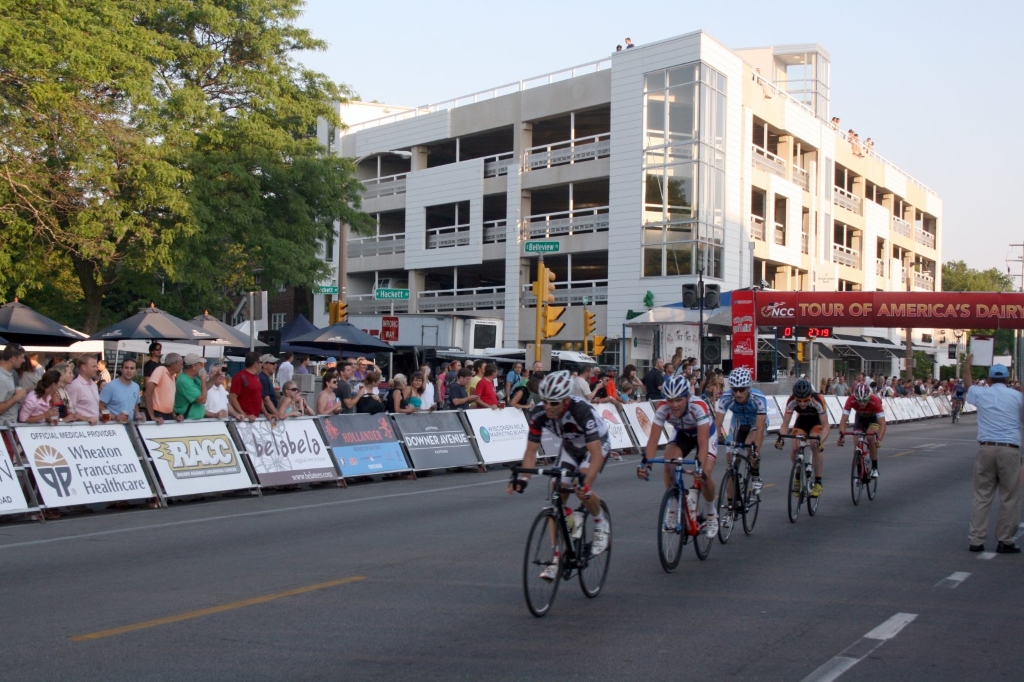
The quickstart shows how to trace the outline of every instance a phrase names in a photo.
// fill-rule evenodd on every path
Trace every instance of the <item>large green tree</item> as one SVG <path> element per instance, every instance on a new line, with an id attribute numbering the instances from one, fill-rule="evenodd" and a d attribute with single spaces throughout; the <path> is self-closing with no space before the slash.
<path id="1" fill-rule="evenodd" d="M 264 287 L 314 284 L 327 273 L 318 248 L 331 235 L 335 221 L 346 221 L 358 230 L 369 222 L 361 212 L 351 163 L 328 154 L 313 136 L 318 116 L 338 125 L 331 101 L 344 101 L 349 91 L 294 61 L 298 51 L 323 49 L 325 45 L 294 25 L 303 4 L 295 0 L 8 0 L 0 7 L 0 267 L 0 293 L 35 293 L 43 310 L 90 331 L 152 298 L 173 311 L 195 315 L 199 308 L 223 309 L 227 290 L 251 288 L 258 270 Z"/>
<path id="2" fill-rule="evenodd" d="M 1009 292 L 1014 290 L 1014 284 L 1011 278 L 1007 275 L 994 268 L 979 270 L 969 267 L 965 262 L 961 261 L 950 261 L 942 264 L 943 290 L 950 292 Z M 1011 330 L 978 329 L 971 330 L 971 334 L 993 335 L 995 340 L 995 354 L 1012 354 L 1015 333 Z"/>

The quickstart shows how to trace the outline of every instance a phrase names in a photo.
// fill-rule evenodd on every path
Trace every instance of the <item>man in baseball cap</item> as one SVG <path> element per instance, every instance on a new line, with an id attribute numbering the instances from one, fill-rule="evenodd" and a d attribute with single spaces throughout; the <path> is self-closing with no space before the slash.
<path id="1" fill-rule="evenodd" d="M 190 420 L 201 419 L 205 417 L 205 406 L 208 388 L 212 385 L 212 379 L 208 377 L 204 367 L 205 359 L 197 353 L 188 353 L 183 359 L 181 372 L 176 376 L 175 385 L 174 416 L 178 420 Z"/>
<path id="2" fill-rule="evenodd" d="M 276 419 L 278 403 L 278 396 L 274 386 L 274 382 L 273 378 L 278 360 L 273 354 L 265 354 L 260 358 L 261 366 L 261 371 L 259 375 L 259 379 L 262 389 L 263 406 L 264 414 L 267 418 Z"/>

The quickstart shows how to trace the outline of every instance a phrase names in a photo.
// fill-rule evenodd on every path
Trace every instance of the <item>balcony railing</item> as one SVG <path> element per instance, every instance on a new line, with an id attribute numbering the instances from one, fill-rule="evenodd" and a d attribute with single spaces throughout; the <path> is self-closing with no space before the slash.
<path id="1" fill-rule="evenodd" d="M 908 222 L 896 216 L 892 216 L 892 228 L 894 232 L 909 238 L 913 238 L 913 230 Z"/>
<path id="2" fill-rule="evenodd" d="M 914 285 L 919 288 L 931 291 L 935 291 L 935 282 L 933 276 L 927 273 L 914 272 Z"/>
<path id="3" fill-rule="evenodd" d="M 776 222 L 774 226 L 774 243 L 777 245 L 786 245 L 786 227 L 784 224 Z"/>
<path id="4" fill-rule="evenodd" d="M 363 195 L 363 199 L 369 199 L 406 193 L 406 185 L 407 173 L 393 175 L 361 181 L 365 188 Z"/>
<path id="5" fill-rule="evenodd" d="M 584 298 L 587 305 L 597 302 L 608 302 L 608 279 L 603 279 L 566 282 L 555 282 L 554 300 L 557 305 L 584 305 Z M 536 306 L 536 298 L 532 293 L 530 285 L 523 285 L 520 298 L 524 306 Z"/>
<path id="6" fill-rule="evenodd" d="M 770 173 L 782 178 L 786 178 L 786 161 L 780 157 L 755 144 L 751 144 L 752 157 L 752 163 L 754 167 L 760 168 Z"/>
<path id="7" fill-rule="evenodd" d="M 750 223 L 751 237 L 752 239 L 764 241 L 765 239 L 765 220 L 762 216 L 750 215 Z"/>
<path id="8" fill-rule="evenodd" d="M 556 236 L 577 234 L 601 231 L 607 231 L 609 227 L 609 206 L 597 207 L 527 216 L 524 228 L 524 239 L 545 238 Z"/>
<path id="9" fill-rule="evenodd" d="M 860 197 L 841 187 L 834 186 L 833 201 L 835 205 L 845 208 L 859 215 L 862 213 L 862 201 Z"/>
<path id="10" fill-rule="evenodd" d="M 501 154 L 484 158 L 484 177 L 488 178 L 508 175 L 509 168 L 515 165 L 516 161 L 512 152 Z"/>
<path id="11" fill-rule="evenodd" d="M 883 277 L 885 276 L 885 259 L 876 258 L 876 275 Z"/>
<path id="12" fill-rule="evenodd" d="M 793 168 L 793 181 L 805 191 L 809 191 L 809 175 L 808 171 L 794 165 Z"/>
<path id="13" fill-rule="evenodd" d="M 568 140 L 548 145 L 540 145 L 526 149 L 525 162 L 525 170 L 535 170 L 560 165 L 582 162 L 610 156 L 610 133 L 606 133 L 587 137 Z"/>
<path id="14" fill-rule="evenodd" d="M 426 249 L 445 248 L 468 245 L 470 240 L 470 228 L 469 224 L 426 229 Z"/>
<path id="15" fill-rule="evenodd" d="M 490 221 L 483 223 L 483 244 L 494 243 L 502 243 L 507 241 L 507 220 L 502 219 L 500 220 Z"/>
<path id="16" fill-rule="evenodd" d="M 388 234 L 354 238 L 348 240 L 347 251 L 348 257 L 353 258 L 371 256 L 398 254 L 405 252 L 405 238 L 404 234 Z"/>
<path id="17" fill-rule="evenodd" d="M 917 242 L 929 248 L 935 249 L 936 240 L 935 235 L 922 229 L 915 228 L 915 238 Z"/>
<path id="18" fill-rule="evenodd" d="M 464 288 L 442 290 L 436 290 L 420 292 L 417 297 L 417 304 L 419 311 L 425 313 L 464 310 L 495 309 L 503 309 L 505 305 L 505 286 Z"/>
<path id="19" fill-rule="evenodd" d="M 859 269 L 860 267 L 860 256 L 859 251 L 841 244 L 833 243 L 833 259 L 835 262 Z"/>
<path id="20" fill-rule="evenodd" d="M 374 294 L 369 294 L 355 295 L 349 294 L 346 298 L 348 305 L 348 314 L 354 314 L 369 315 L 395 313 L 407 313 L 409 309 L 409 300 L 376 300 Z"/>

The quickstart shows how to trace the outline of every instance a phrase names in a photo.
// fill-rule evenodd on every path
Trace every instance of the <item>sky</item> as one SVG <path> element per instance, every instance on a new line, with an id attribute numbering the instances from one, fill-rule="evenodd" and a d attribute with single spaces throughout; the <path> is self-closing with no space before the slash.
<path id="1" fill-rule="evenodd" d="M 877 152 L 937 192 L 944 202 L 942 261 L 964 260 L 970 268 L 1007 270 L 1007 260 L 1024 258 L 1024 231 L 1023 211 L 1017 211 L 1016 199 L 1024 196 L 1024 130 L 1020 124 L 1024 94 L 1017 68 L 1024 66 L 1024 44 L 1018 32 L 1024 23 L 1024 3 L 1016 1 L 928 2 L 862 0 L 856 3 L 668 0 L 571 2 L 527 0 L 497 3 L 452 0 L 369 2 L 342 0 L 309 0 L 298 24 L 329 44 L 327 51 L 301 54 L 300 62 L 348 86 L 363 99 L 410 106 L 437 102 L 606 57 L 628 35 L 637 46 L 702 29 L 730 48 L 818 42 L 832 58 L 832 115 L 841 116 L 843 126 L 875 141 Z M 1009 264 L 1020 286 L 1021 262 Z"/>

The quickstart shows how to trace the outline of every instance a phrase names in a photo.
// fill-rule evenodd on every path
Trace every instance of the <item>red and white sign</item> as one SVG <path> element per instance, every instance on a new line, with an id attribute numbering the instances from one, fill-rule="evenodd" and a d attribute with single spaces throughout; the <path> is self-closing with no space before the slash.
<path id="1" fill-rule="evenodd" d="M 396 316 L 383 316 L 381 319 L 381 340 L 388 342 L 397 342 L 399 337 L 399 318 Z"/>
<path id="2" fill-rule="evenodd" d="M 732 331 L 732 368 L 746 367 L 753 373 L 756 367 L 756 327 L 754 323 L 754 292 L 749 290 L 737 290 L 732 292 L 731 299 Z"/>

